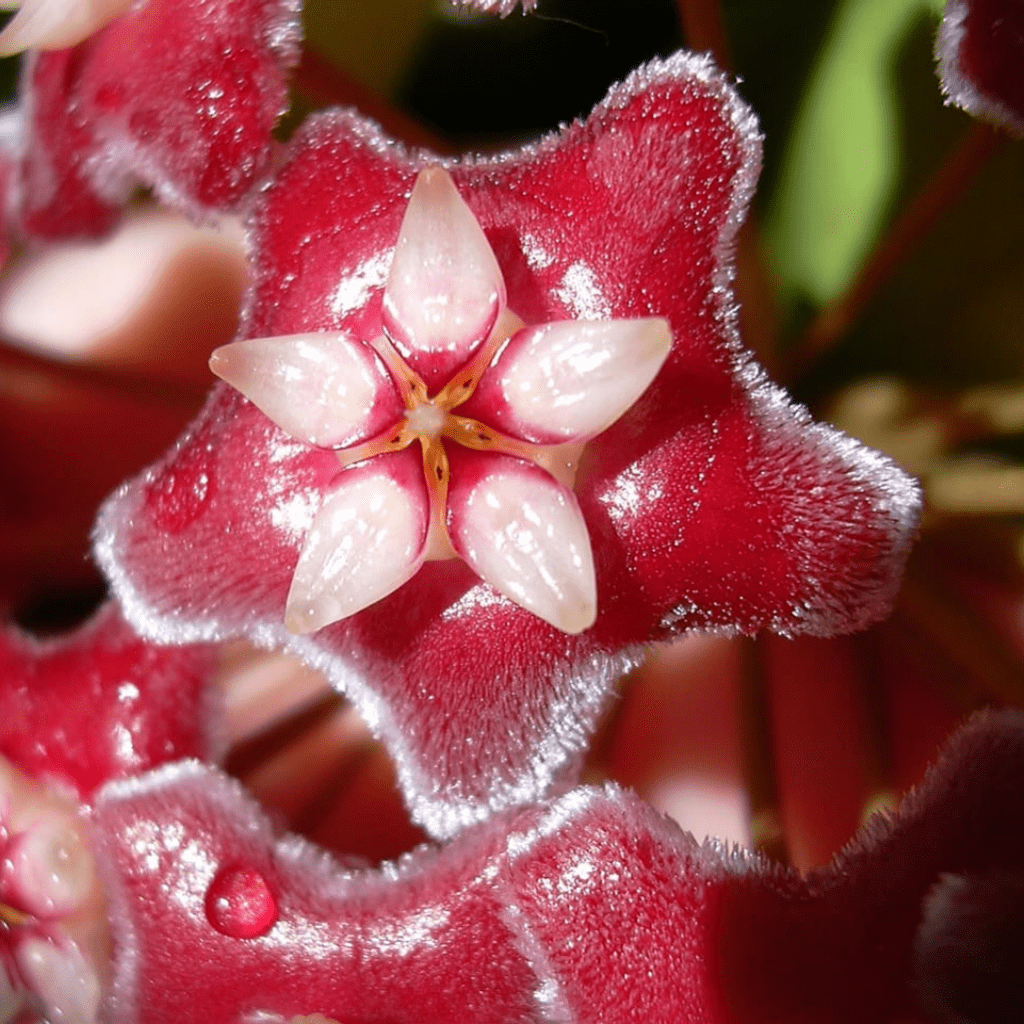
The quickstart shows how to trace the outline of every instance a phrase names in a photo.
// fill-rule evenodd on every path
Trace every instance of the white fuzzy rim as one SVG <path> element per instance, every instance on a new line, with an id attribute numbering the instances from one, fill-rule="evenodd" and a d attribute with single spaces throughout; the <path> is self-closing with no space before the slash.
<path id="1" fill-rule="evenodd" d="M 965 23 L 968 11 L 966 0 L 947 0 L 946 10 L 936 38 L 935 53 L 941 85 L 948 104 L 955 105 L 977 117 L 1004 128 L 1018 136 L 1024 137 L 1024 120 L 1008 106 L 997 99 L 980 92 L 969 79 L 964 76 L 959 67 L 960 48 L 965 34 Z"/>

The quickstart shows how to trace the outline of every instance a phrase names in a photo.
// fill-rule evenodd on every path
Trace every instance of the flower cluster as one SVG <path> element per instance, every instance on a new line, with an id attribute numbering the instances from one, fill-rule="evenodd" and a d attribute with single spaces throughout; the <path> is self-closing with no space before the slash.
<path id="1" fill-rule="evenodd" d="M 738 239 L 761 165 L 758 120 L 708 54 L 652 59 L 614 87 L 590 115 L 514 152 L 453 158 L 404 146 L 350 107 L 312 114 L 284 146 L 271 138 L 299 52 L 298 0 L 149 0 L 97 4 L 25 0 L 0 45 L 30 48 L 1 166 L 10 234 L 32 244 L 109 231 L 137 187 L 199 219 L 242 212 L 250 277 L 237 338 L 210 355 L 217 381 L 203 408 L 171 450 L 108 497 L 95 522 L 93 551 L 113 597 L 88 624 L 63 639 L 39 642 L 12 627 L 0 636 L 0 1017 L 86 1024 L 336 1021 L 574 1022 L 976 1019 L 977 944 L 1003 950 L 1024 871 L 1017 808 L 1024 797 L 1024 720 L 1012 713 L 977 716 L 893 818 L 875 818 L 831 864 L 805 875 L 685 834 L 620 786 L 578 786 L 583 756 L 621 680 L 652 648 L 693 631 L 830 638 L 875 624 L 889 613 L 921 514 L 920 487 L 894 460 L 811 418 L 743 348 L 733 287 Z M 238 642 L 296 657 L 349 702 L 392 760 L 410 818 L 435 842 L 378 869 L 342 862 L 277 826 L 220 764 L 234 729 L 224 695 L 225 665 Z M 953 3 L 940 49 L 951 96 L 968 95 L 949 75 L 970 75 L 979 4 Z M 471 6 L 508 16 L 516 2 L 477 0 Z M 978 72 L 987 96 L 1003 79 Z"/>

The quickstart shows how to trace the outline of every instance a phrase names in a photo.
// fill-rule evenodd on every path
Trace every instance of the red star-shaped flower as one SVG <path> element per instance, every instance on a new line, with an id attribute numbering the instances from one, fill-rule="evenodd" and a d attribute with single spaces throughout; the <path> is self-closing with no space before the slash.
<path id="1" fill-rule="evenodd" d="M 615 682 L 646 644 L 694 628 L 826 635 L 862 626 L 886 614 L 917 519 L 917 485 L 885 458 L 818 424 L 768 382 L 739 345 L 730 279 L 734 241 L 760 166 L 757 121 L 707 58 L 683 54 L 647 65 L 614 90 L 589 119 L 516 154 L 445 164 L 454 186 L 443 201 L 418 202 L 417 191 L 443 182 L 435 156 L 407 153 L 353 113 L 326 113 L 306 125 L 252 219 L 256 280 L 243 334 L 250 342 L 240 384 L 258 404 L 221 385 L 185 438 L 165 460 L 111 498 L 97 525 L 97 556 L 138 629 L 178 642 L 238 634 L 303 655 L 351 697 L 393 753 L 414 816 L 437 836 L 544 792 L 573 766 Z M 598 322 L 592 354 L 600 361 L 617 346 L 620 331 L 658 332 L 649 318 L 668 321 L 672 348 L 649 388 L 634 383 L 618 406 L 599 389 L 579 404 L 589 417 L 563 428 L 553 399 L 533 421 L 508 381 L 544 382 L 543 332 L 579 340 L 590 327 L 545 328 L 566 321 Z M 593 554 L 597 617 L 576 617 L 528 611 L 542 583 L 512 595 L 511 569 L 488 562 L 538 505 L 535 493 L 565 497 L 561 512 L 549 501 L 532 524 L 573 562 L 583 536 Z M 522 456 L 567 441 L 586 441 L 571 489 Z M 334 553 L 393 529 L 405 538 L 387 557 L 351 572 Z M 317 630 L 321 611 L 307 614 L 318 587 L 344 603 L 327 579 L 335 573 L 358 593 L 340 620 Z M 420 457 L 442 436 L 451 479 L 445 503 L 432 499 Z M 491 437 L 478 452 L 450 442 L 463 417 L 525 447 L 513 454 Z M 507 465 L 511 483 L 487 497 L 496 519 L 470 512 L 478 482 Z M 431 508 L 460 559 L 422 560 Z M 352 422 L 321 421 L 321 400 L 334 408 L 339 383 L 359 393 Z M 447 205 L 454 247 L 414 221 Z M 434 299 L 460 326 L 428 337 Z M 395 453 L 384 453 L 396 425 L 425 440 Z M 392 481 L 342 500 L 335 516 L 335 494 L 379 477 Z M 448 400 L 467 374 L 476 390 L 463 405 Z M 361 524 L 347 541 L 334 525 L 352 514 Z M 284 626 L 290 589 L 292 625 L 316 631 L 299 636 Z M 503 290 L 514 321 L 496 325 Z M 316 348 L 304 363 L 296 349 L 313 334 Z M 406 566 L 375 582 L 375 565 Z M 310 368 L 337 345 L 320 378 Z M 518 322 L 541 327 L 510 336 Z M 525 575 L 548 572 L 535 558 Z"/>
<path id="2" fill-rule="evenodd" d="M 298 0 L 142 0 L 78 45 L 59 50 L 29 53 L 23 74 L 17 172 L 10 212 L 19 230 L 30 237 L 50 238 L 100 233 L 111 226 L 129 195 L 140 184 L 153 188 L 161 199 L 199 216 L 237 204 L 268 171 L 272 149 L 271 128 L 288 104 L 286 72 L 298 59 Z"/>
<path id="3" fill-rule="evenodd" d="M 380 871 L 342 869 L 297 837 L 279 837 L 249 795 L 213 770 L 181 764 L 101 791 L 96 810 L 97 855 L 118 936 L 107 1015 L 126 1024 L 188 1019 L 217 1024 L 239 1021 L 387 1020 L 400 1024 L 447 1024 L 454 1010 L 465 1024 L 572 1021 L 582 1024 L 762 1024 L 766 1021 L 817 1022 L 1005 1020 L 994 1008 L 1018 1007 L 1024 852 L 1019 809 L 1024 795 L 1024 717 L 1010 713 L 979 717 L 953 740 L 924 782 L 889 820 L 876 816 L 828 866 L 802 875 L 759 857 L 696 841 L 621 789 L 578 789 L 550 804 L 496 817 L 438 850 L 424 847 Z"/>
<path id="4" fill-rule="evenodd" d="M 84 626 L 65 637 L 42 642 L 9 626 L 0 631 L 0 1019 L 11 1020 L 38 1008 L 46 1019 L 71 1024 L 94 1024 L 109 971 L 111 941 L 105 899 L 96 874 L 87 812 L 80 807 L 104 782 L 125 778 L 182 757 L 208 757 L 214 754 L 207 683 L 215 665 L 214 650 L 207 645 L 160 649 L 136 636 L 111 603 Z"/>
<path id="5" fill-rule="evenodd" d="M 1024 6 L 1016 0 L 948 0 L 936 44 L 940 79 L 948 101 L 979 117 L 1008 129 L 1015 135 L 1024 136 Z"/>

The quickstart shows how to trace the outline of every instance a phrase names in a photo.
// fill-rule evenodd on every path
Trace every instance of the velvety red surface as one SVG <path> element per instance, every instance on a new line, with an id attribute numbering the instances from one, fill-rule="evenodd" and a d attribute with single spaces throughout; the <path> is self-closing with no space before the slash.
<path id="1" fill-rule="evenodd" d="M 1018 121 L 1024 122 L 1024 6 L 1017 0 L 965 0 L 964 32 L 959 51 L 959 69 L 979 92 L 1009 108 Z"/>
<path id="2" fill-rule="evenodd" d="M 115 605 L 109 604 L 84 626 L 60 640 L 40 641 L 8 625 L 0 634 L 0 753 L 24 772 L 37 779 L 53 778 L 74 787 L 85 800 L 97 786 L 111 779 L 124 778 L 184 757 L 207 758 L 214 753 L 208 680 L 214 668 L 215 654 L 206 644 L 164 649 L 140 639 L 122 619 Z"/>
<path id="3" fill-rule="evenodd" d="M 364 611 L 300 640 L 282 630 L 284 601 L 309 517 L 339 469 L 332 453 L 291 440 L 237 393 L 220 386 L 178 449 L 107 503 L 98 526 L 98 557 L 136 626 L 166 641 L 244 634 L 285 646 L 318 665 L 356 702 L 395 757 L 415 818 L 441 836 L 502 806 L 537 797 L 570 769 L 614 683 L 640 644 L 698 628 L 828 635 L 861 627 L 886 614 L 917 519 L 917 486 L 889 460 L 818 424 L 766 381 L 739 344 L 728 286 L 736 230 L 753 188 L 760 152 L 756 121 L 708 59 L 682 54 L 639 69 L 586 120 L 516 154 L 449 165 L 454 182 L 486 233 L 506 281 L 509 308 L 529 323 L 578 318 L 664 316 L 672 324 L 673 349 L 655 382 L 628 413 L 588 445 L 575 487 L 595 556 L 599 612 L 593 628 L 568 637 L 499 595 L 458 561 L 428 563 L 406 586 Z M 256 283 L 243 334 L 254 337 L 331 329 L 368 341 L 381 333 L 381 301 L 391 254 L 416 172 L 433 158 L 408 154 L 351 112 L 317 115 L 301 130 L 253 218 Z"/>
<path id="4" fill-rule="evenodd" d="M 978 717 L 950 743 L 937 764 L 890 821 L 876 816 L 828 866 L 800 875 L 753 855 L 700 844 L 617 787 L 575 790 L 553 803 L 494 818 L 438 850 L 426 848 L 378 871 L 343 869 L 298 839 L 277 836 L 251 798 L 211 769 L 182 765 L 103 790 L 97 805 L 95 830 L 119 945 L 111 1000 L 115 1018 L 128 1024 L 182 1020 L 227 1024 L 263 1012 L 281 1016 L 320 1013 L 339 1021 L 426 1024 L 451 1020 L 501 1022 L 568 1020 L 581 1024 L 856 1024 L 920 1020 L 918 983 L 928 978 L 930 1007 L 954 1007 L 960 998 L 957 979 L 934 979 L 929 942 L 920 941 L 928 896 L 951 877 L 987 878 L 990 906 L 1001 888 L 1018 893 L 1024 865 L 1024 716 L 1013 712 Z M 943 956 L 955 955 L 964 978 L 987 971 L 996 985 L 1011 980 L 1020 949 L 1001 946 L 978 908 L 974 924 L 998 944 L 980 951 L 954 930 L 944 935 Z M 258 893 L 260 929 L 208 914 L 209 890 L 221 894 L 224 869 L 244 876 L 244 890 Z M 946 922 L 932 907 L 929 928 L 942 935 Z"/>
<path id="5" fill-rule="evenodd" d="M 138 183 L 152 187 L 167 201 L 196 213 L 230 207 L 239 201 L 267 171 L 272 149 L 271 128 L 288 105 L 286 71 L 298 60 L 298 0 L 145 0 L 75 48 L 29 56 L 22 89 L 28 144 L 22 157 L 15 213 L 20 229 L 28 235 L 49 238 L 99 233 L 111 225 L 123 201 Z"/>

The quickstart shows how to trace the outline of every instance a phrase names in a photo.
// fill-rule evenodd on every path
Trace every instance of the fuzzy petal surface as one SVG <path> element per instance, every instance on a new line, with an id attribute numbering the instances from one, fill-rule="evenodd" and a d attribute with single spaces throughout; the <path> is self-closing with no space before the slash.
<path id="1" fill-rule="evenodd" d="M 343 870 L 324 853 L 295 837 L 279 837 L 255 801 L 238 784 L 209 769 L 188 762 L 105 790 L 97 804 L 95 835 L 121 949 L 116 955 L 109 1013 L 122 1024 L 193 1021 L 210 1024 L 322 1014 L 335 1021 L 381 1021 L 447 1024 L 454 1017 L 469 1024 L 541 1024 L 534 1005 L 535 974 L 501 919 L 502 906 L 488 882 L 503 836 L 497 829 L 471 836 L 441 852 L 424 849 L 379 872 Z"/>
<path id="2" fill-rule="evenodd" d="M 21 89 L 25 123 L 15 218 L 25 235 L 48 238 L 100 233 L 110 227 L 131 190 L 138 184 L 154 188 L 162 199 L 197 216 L 236 205 L 267 172 L 271 155 L 271 129 L 287 105 L 286 72 L 298 58 L 298 0 L 145 0 L 77 46 L 51 52 L 34 52 L 27 58 Z"/>
<path id="3" fill-rule="evenodd" d="M 821 425 L 767 381 L 739 344 L 731 282 L 734 236 L 749 202 L 761 158 L 756 120 L 708 58 L 683 53 L 647 65 L 614 89 L 589 118 L 516 153 L 444 164 L 498 258 L 511 310 L 526 323 L 664 317 L 671 327 L 673 346 L 654 382 L 632 408 L 588 445 L 573 486 L 593 552 L 598 611 L 592 627 L 570 637 L 503 598 L 459 561 L 430 562 L 393 594 L 350 618 L 298 639 L 283 628 L 285 597 L 312 516 L 339 469 L 335 455 L 292 440 L 234 391 L 219 386 L 189 433 L 166 459 L 111 497 L 98 521 L 96 555 L 137 628 L 168 643 L 244 635 L 301 654 L 352 699 L 397 760 L 400 781 L 415 818 L 435 835 L 446 835 L 501 808 L 534 799 L 569 777 L 619 674 L 635 662 L 643 645 L 694 628 L 829 635 L 856 629 L 887 614 L 920 508 L 918 487 L 888 459 Z M 381 336 L 383 294 L 410 191 L 419 169 L 444 161 L 404 151 L 353 112 L 327 112 L 306 123 L 252 221 L 257 277 L 242 336 L 265 337 L 329 330 L 367 341 Z"/>
<path id="4" fill-rule="evenodd" d="M 1006 962 L 1011 983 L 1019 946 L 998 927 L 1017 913 L 992 895 L 1020 892 L 1024 853 L 1019 809 L 1024 798 L 1024 715 L 1016 712 L 979 716 L 953 739 L 921 785 L 889 820 L 875 816 L 828 866 L 803 875 L 744 852 L 695 839 L 618 787 L 582 788 L 546 805 L 497 816 L 438 850 L 424 847 L 378 870 L 344 869 L 300 839 L 277 835 L 251 797 L 212 769 L 185 763 L 104 788 L 97 801 L 93 832 L 119 944 L 106 1011 L 124 1024 L 195 1020 L 210 1024 L 321 1014 L 331 1019 L 427 1024 L 458 1018 L 470 1022 L 593 1024 L 743 1024 L 914 1020 L 938 998 L 962 1006 L 956 979 Z M 936 933 L 958 969 L 929 994 L 919 987 L 944 961 L 932 962 Z M 969 928 L 956 934 L 945 925 L 963 919 L 962 897 L 950 918 L 950 889 L 972 892 Z M 986 951 L 972 945 L 978 931 L 995 941 Z"/>
<path id="5" fill-rule="evenodd" d="M 940 80 L 948 101 L 976 116 L 1005 128 L 1019 137 L 1024 135 L 1024 7 L 1015 0 L 948 0 L 936 42 L 936 52 Z"/>
<path id="6" fill-rule="evenodd" d="M 206 645 L 160 648 L 140 638 L 123 619 L 115 604 L 108 604 L 81 628 L 64 637 L 41 641 L 9 625 L 0 632 L 0 753 L 30 777 L 53 779 L 74 788 L 84 800 L 103 782 L 140 773 L 163 763 L 186 757 L 210 758 L 216 755 L 217 747 L 208 682 L 215 668 L 215 652 Z"/>

